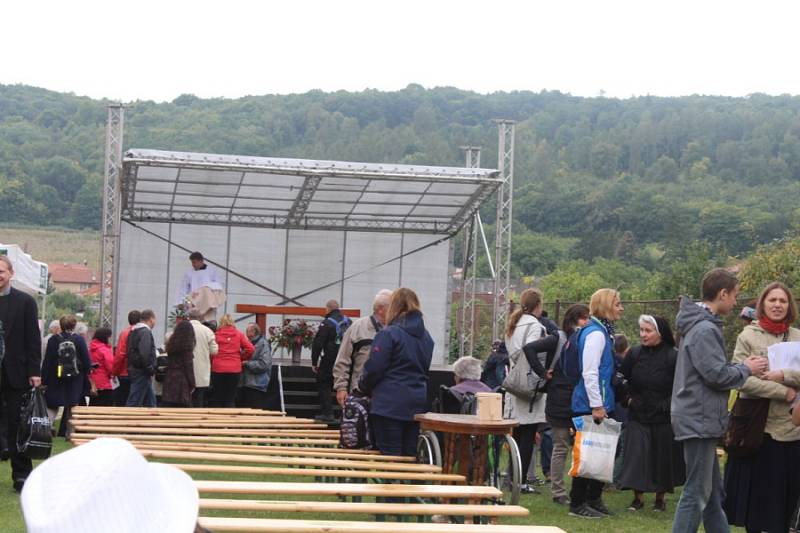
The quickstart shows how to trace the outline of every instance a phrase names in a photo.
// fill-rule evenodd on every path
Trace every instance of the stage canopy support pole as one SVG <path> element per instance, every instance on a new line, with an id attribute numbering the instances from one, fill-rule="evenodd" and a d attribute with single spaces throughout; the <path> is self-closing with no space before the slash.
<path id="1" fill-rule="evenodd" d="M 105 151 L 102 226 L 101 259 L 101 270 L 100 326 L 108 327 L 115 331 L 116 310 L 114 294 L 116 287 L 117 266 L 120 224 L 120 195 L 121 191 L 120 182 L 122 167 L 122 149 L 124 122 L 124 106 L 120 103 L 108 104 Z"/>
<path id="2" fill-rule="evenodd" d="M 459 345 L 459 356 L 474 356 L 475 332 L 475 296 L 478 223 L 480 223 L 477 210 L 471 221 L 463 227 L 465 239 L 464 245 L 461 286 L 460 317 L 460 331 L 461 337 Z M 471 168 L 480 168 L 480 160 L 481 148 L 472 146 L 461 146 L 465 153 L 466 167 Z"/>
<path id="3" fill-rule="evenodd" d="M 510 284 L 512 229 L 513 181 L 515 121 L 503 119 L 493 120 L 498 126 L 498 159 L 500 175 L 502 182 L 497 193 L 496 233 L 495 246 L 495 269 L 492 332 L 493 339 L 499 338 L 505 323 L 508 311 L 508 295 Z"/>

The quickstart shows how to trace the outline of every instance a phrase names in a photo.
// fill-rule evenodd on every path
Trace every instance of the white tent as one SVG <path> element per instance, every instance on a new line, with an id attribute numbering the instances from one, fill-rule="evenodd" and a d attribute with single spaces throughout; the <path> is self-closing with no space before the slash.
<path id="1" fill-rule="evenodd" d="M 46 294 L 48 285 L 48 264 L 34 260 L 31 256 L 23 251 L 18 245 L 10 244 L 8 245 L 0 244 L 0 255 L 7 255 L 11 260 L 14 267 L 14 275 L 12 279 L 12 285 L 16 288 L 29 293 Z"/>

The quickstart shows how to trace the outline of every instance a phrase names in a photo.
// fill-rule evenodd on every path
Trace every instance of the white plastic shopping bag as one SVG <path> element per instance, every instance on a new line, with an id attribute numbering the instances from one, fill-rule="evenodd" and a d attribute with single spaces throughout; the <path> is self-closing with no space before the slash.
<path id="1" fill-rule="evenodd" d="M 572 477 L 588 478 L 604 482 L 612 482 L 616 450 L 621 428 L 621 423 L 607 418 L 599 424 L 595 423 L 591 415 L 586 415 L 572 418 L 576 431 L 570 473 Z"/>

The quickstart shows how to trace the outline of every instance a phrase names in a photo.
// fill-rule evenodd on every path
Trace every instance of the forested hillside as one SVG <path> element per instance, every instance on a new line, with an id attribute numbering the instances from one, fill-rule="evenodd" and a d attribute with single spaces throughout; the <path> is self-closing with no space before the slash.
<path id="1" fill-rule="evenodd" d="M 463 166 L 462 144 L 482 145 L 482 166 L 496 166 L 497 134 L 491 118 L 517 119 L 514 267 L 517 274 L 545 276 L 561 297 L 584 297 L 584 288 L 609 279 L 629 286 L 629 296 L 660 297 L 695 288 L 682 286 L 702 268 L 731 256 L 742 257 L 800 224 L 800 97 L 755 95 L 747 98 L 706 97 L 610 99 L 573 97 L 555 92 L 518 92 L 481 95 L 452 88 L 426 89 L 412 84 L 400 92 L 317 93 L 283 96 L 253 96 L 236 99 L 201 99 L 186 94 L 169 103 L 135 102 L 126 109 L 125 147 L 152 148 L 257 155 Z M 98 228 L 100 218 L 100 194 L 106 102 L 24 86 L 0 86 L 0 222 L 62 225 L 77 228 Z M 485 220 L 493 220 L 494 205 L 485 205 Z"/>

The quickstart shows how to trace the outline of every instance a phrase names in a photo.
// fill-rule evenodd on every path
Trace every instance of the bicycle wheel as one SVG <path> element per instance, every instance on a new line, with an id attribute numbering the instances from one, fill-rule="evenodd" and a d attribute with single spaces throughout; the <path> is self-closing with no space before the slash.
<path id="1" fill-rule="evenodd" d="M 421 464 L 431 465 L 435 465 L 435 458 L 432 444 L 431 443 L 431 439 L 427 434 L 428 432 L 421 433 L 418 437 L 417 448 L 417 462 Z"/>
<path id="2" fill-rule="evenodd" d="M 503 491 L 503 503 L 511 505 L 517 505 L 519 501 L 522 474 L 520 454 L 515 440 L 509 434 L 501 437 L 493 437 L 489 444 L 490 448 L 488 452 L 489 461 L 487 483 Z"/>

